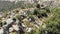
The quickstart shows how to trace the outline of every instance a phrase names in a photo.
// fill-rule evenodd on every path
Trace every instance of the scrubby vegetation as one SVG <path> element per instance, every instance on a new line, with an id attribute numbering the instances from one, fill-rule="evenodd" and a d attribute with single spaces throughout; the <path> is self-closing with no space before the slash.
<path id="1" fill-rule="evenodd" d="M 7 33 L 10 27 L 15 27 L 15 26 L 18 26 L 15 28 L 20 29 L 17 31 L 17 30 L 13 29 L 13 31 L 12 32 L 13 34 L 16 34 L 19 33 L 19 34 L 60 34 L 60 7 L 55 7 L 55 8 L 47 7 L 47 6 L 45 8 L 43 4 L 41 5 L 40 4 L 37 4 L 33 7 L 33 5 L 32 4 L 25 4 L 21 2 L 18 2 L 17 4 L 12 4 L 11 6 L 12 6 L 12 8 L 11 7 L 8 9 L 17 8 L 20 7 L 20 9 L 19 10 L 13 10 L 10 13 L 9 12 L 5 12 L 2 17 L 0 17 L 0 27 L 4 27 L 5 26 L 6 28 L 5 29 L 7 32 L 4 32 L 6 33 L 9 34 L 9 33 Z M 16 5 L 13 7 L 12 5 Z M 22 3 L 21 5 L 20 3 Z M 6 24 L 8 24 L 7 26 Z M 8 29 L 7 31 L 6 29 Z M 26 9 L 26 8 L 28 8 Z M 31 29 L 29 30 L 29 29 Z M 17 5 L 18 5 L 18 6 Z M 31 8 L 32 7 L 32 8 Z M 30 9 L 31 8 L 31 9 Z M 33 9 L 32 9 L 33 8 Z M 3 9 L 2 9 L 3 10 Z M 5 11 L 5 10 L 4 10 Z M 9 10 L 8 10 L 9 11 Z M 6 26 L 5 26 L 6 25 Z M 18 28 L 17 27 L 18 27 Z M 30 31 L 31 30 L 31 31 Z M 10 33 L 11 33 L 11 32 Z"/>
<path id="2" fill-rule="evenodd" d="M 39 27 L 41 28 L 37 30 L 40 30 L 36 33 L 40 34 L 60 34 L 60 17 L 59 19 L 60 15 L 59 17 L 60 13 L 60 8 L 55 8 L 51 10 L 51 14 L 52 12 L 51 16 L 47 17 L 45 21 L 46 27 L 44 29 L 43 26 Z M 34 32 L 35 32 L 35 31 L 34 30 Z M 39 32 L 40 33 L 38 33 L 38 32 Z"/>

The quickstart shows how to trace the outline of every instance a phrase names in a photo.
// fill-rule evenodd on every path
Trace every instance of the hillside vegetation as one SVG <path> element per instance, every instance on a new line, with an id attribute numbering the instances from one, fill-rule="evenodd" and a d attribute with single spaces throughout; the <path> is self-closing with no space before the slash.
<path id="1" fill-rule="evenodd" d="M 19 8 L 10 10 L 9 12 L 9 10 L 7 11 L 3 10 L 6 12 L 1 15 L 3 16 L 0 16 L 0 32 L 1 30 L 0 34 L 60 34 L 60 7 L 57 7 L 51 8 L 51 5 L 47 6 L 46 6 L 43 4 L 36 3 L 36 4 L 32 6 L 33 5 L 20 5 L 23 7 L 20 7 L 19 1 L 18 3 L 19 7 L 18 5 Z M 7 3 L 7 5 L 8 5 L 8 4 Z M 12 5 L 13 5 L 13 4 L 12 3 Z M 33 6 L 34 6 L 34 7 L 33 8 Z M 10 8 L 11 8 L 11 7 L 10 6 Z"/>

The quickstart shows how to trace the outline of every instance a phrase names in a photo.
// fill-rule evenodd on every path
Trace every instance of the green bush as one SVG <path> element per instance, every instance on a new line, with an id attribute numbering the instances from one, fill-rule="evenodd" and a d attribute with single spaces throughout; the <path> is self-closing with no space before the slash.
<path id="1" fill-rule="evenodd" d="M 42 30 L 40 28 L 40 34 L 46 34 L 44 33 L 49 34 L 60 34 L 60 17 L 59 19 L 60 15 L 60 8 L 54 8 L 56 9 L 52 10 L 52 13 L 53 17 L 46 21 L 46 28 Z"/>
<path id="2" fill-rule="evenodd" d="M 20 22 L 22 19 L 20 15 L 16 15 L 16 17 Z"/>
<path id="3" fill-rule="evenodd" d="M 39 34 L 60 34 L 60 8 L 54 8 L 51 12 L 53 13 L 50 15 L 54 15 L 50 17 L 47 18 L 49 19 L 46 19 L 45 23 L 46 27 L 44 29 L 41 25 L 40 28 L 38 30 L 40 31 L 36 32 L 32 31 L 34 32 L 30 31 L 34 34 L 36 34 L 34 33 Z M 36 31 L 36 30 L 35 29 L 35 31 Z M 40 33 L 38 33 L 38 32 L 39 32 Z"/>
<path id="4" fill-rule="evenodd" d="M 47 16 L 47 11 L 43 9 L 39 10 L 40 9 L 34 9 L 34 15 L 38 16 L 38 18 L 47 17 L 48 15 Z"/>
<path id="5" fill-rule="evenodd" d="M 36 15 L 40 14 L 38 9 L 34 9 L 34 15 Z"/>

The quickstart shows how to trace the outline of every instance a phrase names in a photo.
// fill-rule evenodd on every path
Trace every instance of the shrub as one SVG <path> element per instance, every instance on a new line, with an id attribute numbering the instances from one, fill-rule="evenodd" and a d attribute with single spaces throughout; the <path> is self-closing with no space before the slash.
<path id="1" fill-rule="evenodd" d="M 60 17 L 59 19 L 60 15 L 60 8 L 54 8 L 56 9 L 52 10 L 52 13 L 53 17 L 51 19 L 51 17 L 47 20 L 46 21 L 46 28 L 44 30 L 42 27 L 42 31 L 40 28 L 40 34 L 46 34 L 44 33 L 49 34 L 60 34 Z"/>
<path id="2" fill-rule="evenodd" d="M 40 8 L 40 4 L 37 4 L 36 7 L 39 8 Z"/>
<path id="3" fill-rule="evenodd" d="M 22 19 L 20 15 L 17 15 L 16 17 L 20 22 Z"/>
<path id="4" fill-rule="evenodd" d="M 38 9 L 34 9 L 34 15 L 36 15 L 40 14 Z"/>
<path id="5" fill-rule="evenodd" d="M 34 10 L 34 15 L 38 16 L 38 18 L 47 17 L 48 16 L 46 10 L 42 9 L 41 10 L 37 9 Z"/>

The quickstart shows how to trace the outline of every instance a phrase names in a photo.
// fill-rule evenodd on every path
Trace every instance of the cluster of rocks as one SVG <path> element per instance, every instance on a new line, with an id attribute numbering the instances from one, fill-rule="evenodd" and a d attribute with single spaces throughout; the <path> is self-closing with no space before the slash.
<path id="1" fill-rule="evenodd" d="M 39 28 L 40 25 L 42 25 L 42 22 L 36 19 L 38 19 L 37 17 L 33 16 L 33 18 L 32 17 L 29 17 L 29 14 L 30 12 L 33 13 L 34 8 L 29 8 L 29 9 L 18 9 L 18 10 L 16 9 L 16 10 L 14 10 L 7 13 L 6 13 L 6 17 L 5 14 L 2 17 L 0 21 L 0 30 L 1 31 L 0 34 L 12 34 L 12 33 L 17 33 L 17 34 L 24 34 L 24 32 L 30 32 L 32 29 Z M 19 18 L 21 18 L 21 21 L 15 16 L 20 15 L 20 17 Z M 30 25 L 26 25 L 27 24 L 27 21 Z M 5 16 L 5 17 L 4 16 Z"/>
<path id="2" fill-rule="evenodd" d="M 13 34 L 11 33 L 20 34 L 24 34 L 26 32 L 30 32 L 30 31 L 35 29 L 38 28 L 39 28 L 39 26 L 43 25 L 43 27 L 44 29 L 46 25 L 35 15 L 30 15 L 34 13 L 34 10 L 35 8 L 22 9 L 18 8 L 20 9 L 16 9 L 8 12 L 6 14 L 0 15 L 1 18 L 0 23 L 0 34 Z M 54 6 L 55 8 L 55 5 L 57 6 L 59 6 L 59 4 L 60 3 L 55 3 L 58 1 L 54 2 L 56 1 L 46 1 L 42 3 L 48 7 L 50 6 L 53 7 Z M 44 13 L 43 17 L 45 15 Z M 43 8 L 45 7 L 40 7 Z M 58 5 L 57 5 L 56 4 L 58 4 Z"/>

